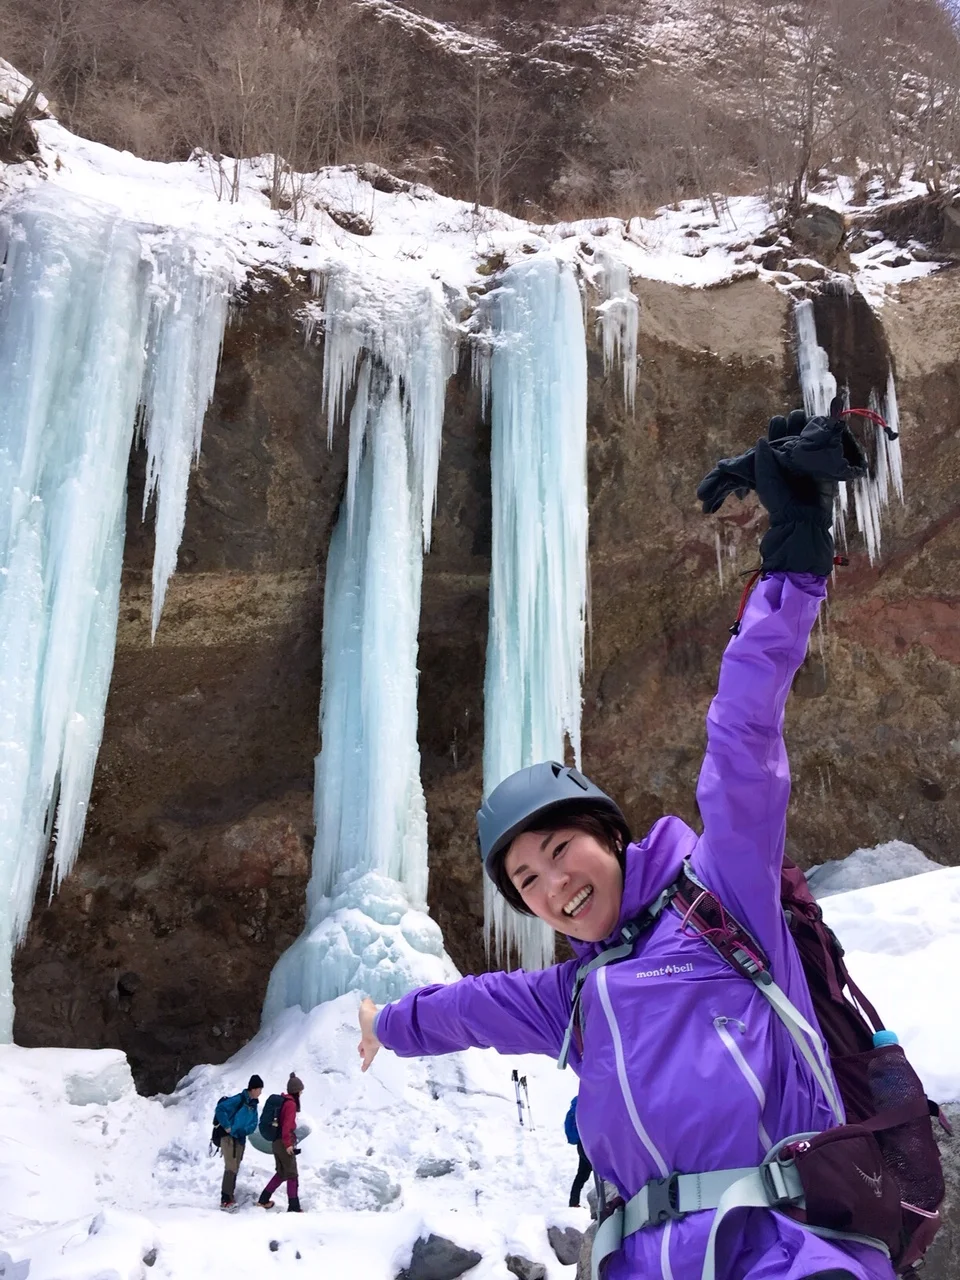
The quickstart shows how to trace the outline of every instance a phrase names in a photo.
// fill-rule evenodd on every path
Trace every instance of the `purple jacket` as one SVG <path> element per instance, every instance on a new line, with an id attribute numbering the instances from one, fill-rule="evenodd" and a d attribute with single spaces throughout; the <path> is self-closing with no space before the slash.
<path id="1" fill-rule="evenodd" d="M 583 1054 L 572 1048 L 569 1062 L 580 1078 L 577 1120 L 581 1141 L 597 1172 L 628 1198 L 653 1177 L 757 1164 L 771 1144 L 790 1134 L 830 1127 L 835 1122 L 825 1098 L 786 1030 L 763 997 L 698 937 L 681 932 L 678 912 L 669 909 L 638 941 L 631 956 L 591 973 L 582 995 Z M 761 581 L 750 600 L 740 634 L 729 643 L 722 660 L 718 691 L 707 716 L 708 745 L 696 793 L 704 828 L 701 837 L 676 816 L 660 819 L 642 841 L 629 846 L 619 927 L 640 914 L 679 874 L 684 858 L 691 857 L 694 871 L 765 947 L 775 979 L 812 1025 L 816 1023 L 802 968 L 780 907 L 779 882 L 790 781 L 782 730 L 786 699 L 825 591 L 824 579 L 810 575 L 774 575 Z M 571 940 L 581 959 L 536 972 L 489 973 L 413 992 L 379 1011 L 376 1027 L 380 1042 L 402 1056 L 433 1055 L 480 1045 L 508 1053 L 558 1054 L 570 1014 L 574 974 L 579 964 L 612 943 L 584 944 Z M 883 1255 L 867 1246 L 830 1244 L 769 1209 L 736 1210 L 722 1226 L 717 1247 L 717 1280 L 800 1280 L 829 1267 L 847 1268 L 857 1280 L 890 1280 L 894 1272 Z M 713 1214 L 709 1210 L 629 1237 L 607 1267 L 605 1280 L 692 1280 L 699 1275 Z"/>

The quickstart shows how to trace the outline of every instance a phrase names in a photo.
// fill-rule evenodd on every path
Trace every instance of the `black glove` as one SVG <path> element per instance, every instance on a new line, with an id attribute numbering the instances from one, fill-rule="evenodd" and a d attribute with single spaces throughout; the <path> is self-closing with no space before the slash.
<path id="1" fill-rule="evenodd" d="M 799 435 L 786 435 L 773 441 L 759 439 L 755 451 L 755 477 L 758 496 L 770 515 L 770 527 L 760 543 L 762 572 L 806 572 L 828 577 L 833 568 L 834 546 L 832 534 L 833 510 L 839 481 L 853 480 L 866 472 L 866 459 L 852 434 L 839 418 L 806 418 Z"/>
<path id="2" fill-rule="evenodd" d="M 755 447 L 738 456 L 720 460 L 701 482 L 697 490 L 705 515 L 716 512 L 731 493 L 741 499 L 756 488 Z M 815 466 L 824 463 L 829 467 L 835 479 L 849 479 L 866 472 L 866 459 L 856 439 L 839 417 L 843 409 L 843 397 L 837 395 L 831 404 L 829 419 L 840 425 L 842 455 L 850 466 L 846 475 L 838 458 L 813 458 Z M 799 436 L 810 420 L 802 409 L 795 409 L 786 417 L 780 415 L 770 418 L 766 439 L 781 451 L 791 452 L 796 448 Z M 802 450 L 803 455 L 819 454 L 820 448 L 807 441 Z M 802 457 L 795 469 L 800 475 L 806 471 Z"/>
<path id="3" fill-rule="evenodd" d="M 833 567 L 832 513 L 839 480 L 850 480 L 866 473 L 866 459 L 857 441 L 840 417 L 844 399 L 837 395 L 830 406 L 830 418 L 808 418 L 804 410 L 796 409 L 787 417 L 777 416 L 769 420 L 767 438 L 759 440 L 754 448 L 735 458 L 721 460 L 696 490 L 706 514 L 717 511 L 730 493 L 742 498 L 754 488 L 770 515 L 770 529 L 760 544 L 763 572 L 790 571 L 829 575 Z"/>

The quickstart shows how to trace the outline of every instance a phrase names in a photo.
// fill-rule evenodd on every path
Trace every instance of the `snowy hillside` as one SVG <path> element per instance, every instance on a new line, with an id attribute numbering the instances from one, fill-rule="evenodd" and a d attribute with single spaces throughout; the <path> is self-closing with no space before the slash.
<path id="1" fill-rule="evenodd" d="M 403 1061 L 384 1050 L 367 1076 L 359 1071 L 355 998 L 347 995 L 306 1015 L 290 1009 L 224 1066 L 195 1068 L 170 1097 L 147 1099 L 136 1096 L 122 1057 L 114 1051 L 88 1052 L 0 1047 L 0 1240 L 14 1262 L 30 1259 L 29 1280 L 162 1280 L 204 1275 L 210 1280 L 312 1275 L 392 1280 L 408 1262 L 415 1239 L 435 1233 L 483 1256 L 469 1275 L 479 1280 L 510 1280 L 503 1259 L 513 1253 L 544 1264 L 550 1280 L 574 1275 L 559 1263 L 546 1237 L 550 1225 L 586 1227 L 588 1213 L 565 1208 L 577 1157 L 562 1133 L 562 1120 L 577 1079 L 543 1058 L 503 1059 L 491 1051 L 473 1051 L 440 1059 Z M 905 1045 L 932 1096 L 943 1102 L 960 1101 L 960 992 L 930 977 L 954 972 L 960 962 L 960 869 L 946 869 L 831 897 L 825 914 L 846 947 L 850 969 Z M 280 1087 L 293 1067 L 305 1082 L 303 1115 L 314 1126 L 300 1156 L 303 1217 L 279 1216 L 285 1202 L 267 1214 L 252 1204 L 272 1170 L 272 1160 L 247 1148 L 239 1183 L 240 1211 L 228 1216 L 217 1209 L 222 1166 L 207 1145 L 216 1098 L 240 1089 L 254 1070 L 265 1078 L 267 1092 Z M 511 1072 L 527 1078 L 530 1108 L 520 1126 Z"/>

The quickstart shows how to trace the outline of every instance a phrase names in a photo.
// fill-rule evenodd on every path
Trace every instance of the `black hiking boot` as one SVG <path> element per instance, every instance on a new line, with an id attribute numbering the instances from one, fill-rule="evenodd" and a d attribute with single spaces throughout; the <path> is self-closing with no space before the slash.
<path id="1" fill-rule="evenodd" d="M 289 1198 L 288 1207 L 288 1212 L 302 1213 L 299 1197 Z"/>

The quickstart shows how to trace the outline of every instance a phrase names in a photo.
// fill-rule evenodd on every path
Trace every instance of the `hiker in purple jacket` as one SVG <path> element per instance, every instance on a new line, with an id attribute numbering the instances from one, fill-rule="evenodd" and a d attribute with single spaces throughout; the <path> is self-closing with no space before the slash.
<path id="1" fill-rule="evenodd" d="M 641 1200 L 639 1225 L 625 1220 L 603 1271 L 604 1280 L 774 1280 L 893 1280 L 892 1264 L 878 1246 L 845 1238 L 824 1238 L 735 1187 L 724 1201 L 712 1170 L 752 1176 L 772 1146 L 790 1135 L 818 1132 L 844 1121 L 802 968 L 780 906 L 779 889 L 790 781 L 783 735 L 784 706 L 822 600 L 833 561 L 831 509 L 841 423 L 815 418 L 804 429 L 806 480 L 762 439 L 750 475 L 771 520 L 761 545 L 763 575 L 722 658 L 718 690 L 707 715 L 707 748 L 696 792 L 704 830 L 700 836 L 678 817 L 663 817 L 636 843 L 617 804 L 575 770 L 547 762 L 509 776 L 485 801 L 478 818 L 485 869 L 511 904 L 566 934 L 579 958 L 538 972 L 489 973 L 415 991 L 378 1011 L 368 999 L 360 1009 L 362 1069 L 367 1070 L 381 1044 L 402 1056 L 442 1054 L 480 1045 L 508 1053 L 566 1054 L 580 1080 L 577 1124 L 593 1168 L 627 1201 Z M 750 932 L 764 950 L 775 982 L 796 1016 L 792 1033 L 771 1003 L 661 899 L 680 876 L 686 858 L 692 872 Z M 578 968 L 619 944 L 619 952 L 586 975 L 574 1018 L 573 989 Z M 620 932 L 649 912 L 645 928 Z M 701 1176 L 662 1184 L 674 1173 Z M 818 471 L 816 449 L 830 449 Z"/>

